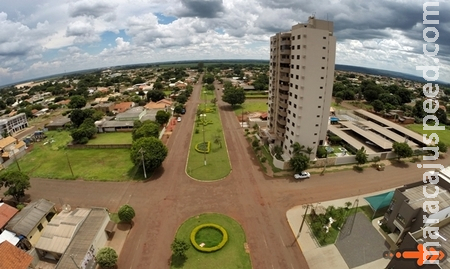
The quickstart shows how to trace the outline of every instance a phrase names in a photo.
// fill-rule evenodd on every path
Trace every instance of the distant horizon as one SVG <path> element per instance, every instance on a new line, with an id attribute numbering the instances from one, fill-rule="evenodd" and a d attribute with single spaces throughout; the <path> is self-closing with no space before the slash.
<path id="1" fill-rule="evenodd" d="M 191 63 L 193 64 L 201 62 L 208 63 L 215 63 L 228 62 L 236 64 L 246 64 L 244 63 L 253 61 L 258 62 L 265 62 L 269 63 L 269 60 L 257 59 L 208 59 L 198 60 L 194 59 L 194 60 L 167 61 L 143 63 L 136 63 L 121 65 L 99 67 L 83 69 L 67 72 L 50 74 L 50 75 L 41 76 L 26 80 L 22 80 L 11 83 L 0 85 L 0 90 L 9 87 L 30 82 L 36 82 L 50 79 L 53 77 L 57 78 L 78 73 L 89 73 L 89 71 L 109 69 L 109 68 L 113 69 L 119 67 L 139 66 L 169 64 L 182 64 Z M 367 67 L 347 64 L 335 64 L 335 71 L 343 71 L 375 75 L 387 76 L 415 81 L 422 83 L 426 82 L 426 80 L 419 76 L 414 74 L 384 69 Z M 450 82 L 439 80 L 435 82 L 440 85 L 450 86 Z M 343 70 L 338 68 L 338 66 L 347 67 L 351 67 L 363 70 Z M 371 74 L 370 70 L 377 71 L 381 71 L 383 74 L 372 72 Z M 384 73 L 392 73 L 391 75 Z M 362 71 L 366 69 L 366 72 Z"/>

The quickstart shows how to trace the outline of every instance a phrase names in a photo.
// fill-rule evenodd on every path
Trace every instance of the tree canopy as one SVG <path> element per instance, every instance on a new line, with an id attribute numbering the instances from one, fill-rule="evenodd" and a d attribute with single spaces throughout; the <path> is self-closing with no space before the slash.
<path id="1" fill-rule="evenodd" d="M 12 196 L 16 201 L 20 201 L 21 198 L 25 196 L 25 190 L 28 190 L 31 186 L 29 177 L 25 174 L 20 171 L 7 171 L 0 174 L 0 188 L 3 187 L 8 188 L 4 193 L 5 196 Z"/>
<path id="2" fill-rule="evenodd" d="M 118 216 L 121 221 L 126 222 L 131 222 L 132 220 L 135 216 L 135 212 L 133 208 L 130 205 L 126 204 L 122 206 L 121 206 L 118 211 Z"/>
<path id="3" fill-rule="evenodd" d="M 161 125 L 162 125 L 168 122 L 171 116 L 170 113 L 163 110 L 158 110 L 155 117 L 156 122 L 157 122 Z"/>
<path id="4" fill-rule="evenodd" d="M 165 98 L 165 93 L 161 90 L 151 90 L 147 92 L 147 100 L 149 101 L 156 102 L 161 100 Z"/>
<path id="5" fill-rule="evenodd" d="M 133 142 L 134 141 L 140 139 L 138 138 L 147 137 L 153 137 L 158 138 L 159 136 L 159 127 L 158 123 L 148 120 L 149 121 L 145 121 L 140 125 L 137 128 L 135 127 L 132 133 Z"/>
<path id="6" fill-rule="evenodd" d="M 68 105 L 68 107 L 72 109 L 83 108 L 86 104 L 86 100 L 83 96 L 79 95 L 73 95 L 72 97 L 71 95 L 70 101 Z"/>
<path id="7" fill-rule="evenodd" d="M 309 165 L 309 159 L 306 155 L 302 154 L 296 154 L 295 156 L 291 157 L 291 159 L 289 161 L 290 166 L 292 167 L 295 173 L 299 173 L 308 169 Z"/>
<path id="8" fill-rule="evenodd" d="M 222 100 L 232 106 L 234 106 L 238 104 L 243 104 L 245 101 L 246 97 L 243 88 L 239 87 L 231 87 L 229 88 L 225 88 L 225 90 L 223 92 Z"/>
<path id="9" fill-rule="evenodd" d="M 166 157 L 167 157 L 168 151 L 167 147 L 158 139 L 154 137 L 143 137 L 138 139 L 132 143 L 131 152 L 130 156 L 132 161 L 135 165 L 140 165 L 143 161 L 145 168 L 152 171 L 160 166 Z"/>
<path id="10" fill-rule="evenodd" d="M 394 152 L 396 153 L 399 160 L 402 158 L 410 157 L 413 155 L 413 151 L 410 146 L 406 143 L 404 142 L 402 143 L 398 142 L 394 142 L 393 145 Z"/>
<path id="11" fill-rule="evenodd" d="M 101 268 L 111 268 L 115 266 L 117 262 L 118 258 L 118 256 L 115 250 L 110 247 L 104 247 L 99 250 L 96 255 L 95 258 L 96 261 Z"/>
<path id="12" fill-rule="evenodd" d="M 366 151 L 364 147 L 361 147 L 356 153 L 355 158 L 358 164 L 359 165 L 367 163 L 368 159 L 368 154 L 367 156 Z"/>

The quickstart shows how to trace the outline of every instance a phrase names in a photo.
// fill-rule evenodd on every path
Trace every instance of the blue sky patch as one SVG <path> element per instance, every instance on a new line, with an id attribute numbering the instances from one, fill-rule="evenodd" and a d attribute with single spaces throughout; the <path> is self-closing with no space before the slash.
<path id="1" fill-rule="evenodd" d="M 178 19 L 177 17 L 170 16 L 166 16 L 161 13 L 154 13 L 155 16 L 157 16 L 158 22 L 159 24 L 163 24 L 165 25 L 169 24 Z"/>

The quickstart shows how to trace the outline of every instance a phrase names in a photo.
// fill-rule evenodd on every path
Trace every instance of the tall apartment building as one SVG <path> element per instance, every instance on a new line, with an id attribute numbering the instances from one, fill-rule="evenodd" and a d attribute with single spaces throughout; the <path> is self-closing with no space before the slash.
<path id="1" fill-rule="evenodd" d="M 314 17 L 309 17 L 308 23 L 303 23 L 292 26 L 291 31 L 278 33 L 270 38 L 270 69 L 268 125 L 269 129 L 269 141 L 283 147 L 283 158 L 288 161 L 292 155 L 291 145 L 297 142 L 304 146 L 313 148 L 312 159 L 315 155 L 318 146 L 323 144 L 326 138 L 334 77 L 336 44 L 336 39 L 333 35 L 333 22 L 315 19 Z"/>
<path id="2" fill-rule="evenodd" d="M 0 118 L 0 138 L 4 138 L 3 137 L 5 133 L 9 135 L 11 135 L 19 131 L 28 127 L 28 123 L 27 118 L 25 113 L 21 113 L 11 117 Z"/>

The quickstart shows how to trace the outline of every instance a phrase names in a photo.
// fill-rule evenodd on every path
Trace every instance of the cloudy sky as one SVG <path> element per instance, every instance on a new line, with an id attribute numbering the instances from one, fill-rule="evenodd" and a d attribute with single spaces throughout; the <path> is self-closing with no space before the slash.
<path id="1" fill-rule="evenodd" d="M 335 34 L 338 40 L 336 63 L 391 70 L 421 75 L 415 70 L 416 66 L 425 65 L 439 66 L 439 80 L 450 82 L 450 4 L 448 0 L 439 1 L 439 7 L 430 7 L 429 10 L 438 10 L 440 15 L 428 18 L 439 20 L 439 25 L 434 25 L 440 33 L 436 43 L 440 48 L 435 59 L 424 55 L 422 47 L 426 43 L 423 38 L 423 1 L 417 0 L 237 0 L 18 0 L 20 1 L 0 1 L 0 85 L 47 75 L 91 68 L 137 63 L 145 63 L 178 60 L 217 59 L 269 59 L 269 37 L 278 31 L 288 31 L 293 24 L 306 21 L 314 13 L 317 19 L 329 19 L 335 22 Z M 434 45 L 427 50 L 434 51 Z M 431 31 L 428 36 L 433 37 Z"/>

